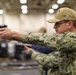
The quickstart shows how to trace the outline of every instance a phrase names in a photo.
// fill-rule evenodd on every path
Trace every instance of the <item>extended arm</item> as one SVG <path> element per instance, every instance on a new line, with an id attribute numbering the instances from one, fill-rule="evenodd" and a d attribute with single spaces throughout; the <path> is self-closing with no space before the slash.
<path id="1" fill-rule="evenodd" d="M 74 32 L 75 33 L 71 32 L 73 33 L 70 32 L 65 34 L 56 34 L 52 35 L 37 33 L 29 33 L 21 34 L 17 32 L 11 30 L 7 28 L 1 28 L 0 31 L 0 37 L 6 39 L 10 39 L 19 40 L 25 43 L 34 44 L 49 47 L 47 48 L 52 48 L 56 50 L 63 50 L 68 51 L 69 50 L 73 51 L 74 50 L 75 52 L 76 48 L 76 33 Z"/>
<path id="2" fill-rule="evenodd" d="M 53 67 L 57 67 L 60 62 L 59 52 L 53 52 L 49 54 L 45 54 L 38 52 L 33 49 L 26 47 L 25 48 L 25 52 L 26 54 L 30 54 L 32 59 L 36 60 L 39 64 L 46 66 Z"/>

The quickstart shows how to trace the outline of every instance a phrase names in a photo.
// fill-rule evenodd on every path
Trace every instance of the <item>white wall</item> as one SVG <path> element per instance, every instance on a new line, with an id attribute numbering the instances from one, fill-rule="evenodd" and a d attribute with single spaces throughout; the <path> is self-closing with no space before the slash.
<path id="1" fill-rule="evenodd" d="M 47 20 L 49 20 L 53 18 L 54 16 L 54 14 L 46 14 L 46 21 L 47 33 L 55 33 L 55 31 L 53 27 L 54 25 L 54 23 L 48 23 Z"/>
<path id="2" fill-rule="evenodd" d="M 33 10 L 31 11 L 26 15 L 21 14 L 20 16 L 15 15 L 11 15 L 3 14 L 5 15 L 0 15 L 0 24 L 4 24 L 8 25 L 8 28 L 10 28 L 16 31 L 23 33 L 27 31 L 28 32 L 37 32 L 42 26 L 46 26 L 47 30 L 47 33 L 51 33 L 49 32 L 53 33 L 54 32 L 53 28 L 53 24 L 52 26 L 51 24 L 47 22 L 47 20 L 52 18 L 53 16 L 54 15 L 46 14 L 42 11 L 39 11 Z"/>

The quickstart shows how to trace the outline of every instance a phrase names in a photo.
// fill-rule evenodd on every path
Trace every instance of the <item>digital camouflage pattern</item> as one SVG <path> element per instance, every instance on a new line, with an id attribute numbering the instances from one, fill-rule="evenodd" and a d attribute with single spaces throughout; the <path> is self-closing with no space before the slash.
<path id="1" fill-rule="evenodd" d="M 76 47 L 76 32 L 68 32 L 64 34 L 55 34 L 51 35 L 39 33 L 29 33 L 31 34 L 27 33 L 22 35 L 22 42 L 29 43 L 29 44 L 33 44 L 37 45 L 46 46 L 50 48 L 52 48 L 58 51 L 69 51 L 67 50 L 72 51 L 70 50 L 74 51 L 73 50 L 75 51 Z"/>
<path id="2" fill-rule="evenodd" d="M 32 56 L 32 58 L 38 62 L 40 64 L 48 67 L 49 69 L 48 75 L 76 75 L 76 33 L 74 32 L 68 32 L 64 34 L 56 34 L 50 35 L 46 34 L 42 34 L 38 33 L 40 34 L 35 33 L 29 34 L 26 33 L 25 35 L 22 35 L 22 41 L 27 43 L 39 45 L 43 45 L 49 47 L 49 48 L 53 48 L 55 51 L 56 49 L 56 51 L 46 55 L 47 54 L 44 54 L 33 51 Z"/>
<path id="3" fill-rule="evenodd" d="M 76 75 L 76 52 L 70 52 L 66 53 L 65 51 L 64 55 L 60 55 L 62 54 L 59 52 L 53 52 L 49 54 L 45 55 L 34 51 L 32 55 L 32 58 L 38 62 L 40 64 L 46 66 L 48 66 L 49 70 L 48 75 Z"/>

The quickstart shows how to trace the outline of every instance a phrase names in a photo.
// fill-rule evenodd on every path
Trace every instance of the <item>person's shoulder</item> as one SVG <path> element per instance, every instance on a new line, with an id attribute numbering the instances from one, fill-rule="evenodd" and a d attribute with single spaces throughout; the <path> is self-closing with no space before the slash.
<path id="1" fill-rule="evenodd" d="M 76 35 L 76 32 L 67 32 L 64 34 L 71 35 Z"/>
<path id="2" fill-rule="evenodd" d="M 75 37 L 76 39 L 76 32 L 66 32 L 65 34 L 68 38 L 68 36 L 71 37 Z"/>

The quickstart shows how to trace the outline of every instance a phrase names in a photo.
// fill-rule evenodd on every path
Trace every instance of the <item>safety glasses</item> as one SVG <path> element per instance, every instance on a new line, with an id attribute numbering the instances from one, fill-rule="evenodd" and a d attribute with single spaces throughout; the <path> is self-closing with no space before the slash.
<path id="1" fill-rule="evenodd" d="M 55 23 L 56 27 L 58 25 L 64 24 L 62 23 L 66 23 L 70 20 L 64 20 L 62 21 L 61 21 Z"/>

